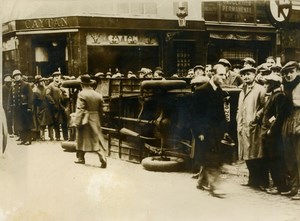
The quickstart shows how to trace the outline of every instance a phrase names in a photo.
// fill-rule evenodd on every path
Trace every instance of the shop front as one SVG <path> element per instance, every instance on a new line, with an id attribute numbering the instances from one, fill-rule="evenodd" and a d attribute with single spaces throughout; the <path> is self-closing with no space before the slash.
<path id="1" fill-rule="evenodd" d="M 276 56 L 276 29 L 271 25 L 266 12 L 267 6 L 264 1 L 227 1 L 209 2 L 207 1 L 203 3 L 203 12 L 209 39 L 207 47 L 207 63 L 213 63 L 217 62 L 219 58 L 226 58 L 232 63 L 240 63 L 241 59 L 248 57 L 254 58 L 257 62 L 257 64 L 263 63 L 268 56 Z"/>
<path id="2" fill-rule="evenodd" d="M 197 63 L 202 63 L 205 59 L 204 47 L 205 43 L 204 20 L 188 21 L 187 27 L 179 27 L 177 20 L 157 19 L 120 18 L 110 17 L 68 16 L 70 17 L 40 18 L 26 19 L 13 21 L 3 24 L 4 66 L 3 64 L 4 73 L 11 73 L 13 69 L 18 68 L 24 73 L 30 75 L 35 75 L 39 74 L 46 77 L 50 76 L 55 71 L 61 71 L 64 75 L 77 76 L 87 72 L 91 74 L 111 71 L 112 73 L 119 71 L 124 74 L 130 71 L 136 72 L 143 67 L 153 69 L 158 66 L 163 67 L 167 77 L 175 73 L 182 75 L 186 74 L 188 69 L 192 67 Z"/>

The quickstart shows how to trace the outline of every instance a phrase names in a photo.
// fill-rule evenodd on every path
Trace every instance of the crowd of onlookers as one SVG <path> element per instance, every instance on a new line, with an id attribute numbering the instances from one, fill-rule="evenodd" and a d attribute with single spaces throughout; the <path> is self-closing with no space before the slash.
<path id="1" fill-rule="evenodd" d="M 217 62 L 226 69 L 223 87 L 240 89 L 237 114 L 238 162 L 245 162 L 249 172 L 249 180 L 244 185 L 263 190 L 271 194 L 280 194 L 290 196 L 294 199 L 300 199 L 299 187 L 300 183 L 300 64 L 295 61 L 286 62 L 283 66 L 272 57 L 268 57 L 263 64 L 257 65 L 253 58 L 244 58 L 241 65 L 232 65 L 228 60 L 223 58 Z M 3 107 L 7 116 L 8 131 L 11 136 L 16 135 L 20 141 L 19 145 L 30 145 L 33 140 L 68 140 L 70 136 L 68 128 L 68 121 L 70 110 L 68 90 L 62 86 L 62 81 L 73 77 L 63 77 L 60 71 L 55 71 L 49 79 L 38 75 L 33 78 L 23 75 L 20 70 L 15 70 L 12 74 L 3 76 Z M 132 78 L 155 79 L 166 79 L 162 67 L 157 67 L 153 71 L 147 68 L 143 68 L 135 74 L 130 70 L 125 76 L 117 70 L 114 74 L 98 72 L 92 77 L 99 78 Z M 192 91 L 210 80 L 212 76 L 212 65 L 197 65 L 189 70 L 186 76 L 179 76 L 191 79 Z M 44 136 L 47 128 L 49 137 Z M 179 77 L 175 74 L 171 78 Z M 271 175 L 272 181 L 270 182 L 269 175 Z"/>

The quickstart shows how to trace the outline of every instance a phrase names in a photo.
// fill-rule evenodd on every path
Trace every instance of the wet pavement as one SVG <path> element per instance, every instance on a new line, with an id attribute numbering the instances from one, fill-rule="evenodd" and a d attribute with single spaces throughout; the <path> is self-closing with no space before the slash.
<path id="1" fill-rule="evenodd" d="M 100 168 L 100 163 L 97 156 L 92 154 L 86 154 L 86 165 L 79 165 L 74 163 L 75 153 L 64 152 L 58 141 L 35 142 L 30 146 L 17 146 L 14 138 L 10 138 L 6 153 L 0 157 L 0 221 L 12 220 L 17 221 L 64 221 L 94 220 L 113 221 L 147 221 L 158 220 L 169 221 L 194 220 L 269 221 L 295 221 L 300 220 L 300 201 L 293 201 L 287 197 L 270 195 L 260 191 L 241 186 L 240 183 L 247 178 L 247 171 L 244 164 L 232 166 L 226 165 L 222 176 L 223 182 L 223 188 L 227 193 L 227 197 L 223 199 L 213 197 L 207 192 L 196 189 L 196 180 L 191 178 L 192 174 L 187 172 L 176 172 L 170 173 L 145 171 L 141 165 L 128 162 L 112 157 L 108 158 L 108 166 L 105 170 Z"/>

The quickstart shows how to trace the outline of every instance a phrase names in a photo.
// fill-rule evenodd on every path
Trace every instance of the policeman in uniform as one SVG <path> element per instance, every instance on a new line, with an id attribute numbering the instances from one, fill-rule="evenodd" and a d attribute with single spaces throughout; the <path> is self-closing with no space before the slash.
<path id="1" fill-rule="evenodd" d="M 11 91 L 10 96 L 10 111 L 13 111 L 13 115 L 14 127 L 15 131 L 19 132 L 19 137 L 21 141 L 18 145 L 31 145 L 31 130 L 33 127 L 32 113 L 33 101 L 33 93 L 30 84 L 22 80 L 22 74 L 20 70 L 14 70 L 12 76 L 14 80 L 14 84 Z"/>

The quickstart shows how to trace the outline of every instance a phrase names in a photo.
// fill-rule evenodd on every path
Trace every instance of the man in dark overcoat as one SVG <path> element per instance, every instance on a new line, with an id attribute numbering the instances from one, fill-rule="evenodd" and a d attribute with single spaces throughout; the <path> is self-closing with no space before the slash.
<path id="1" fill-rule="evenodd" d="M 101 120 L 103 105 L 103 98 L 101 94 L 92 89 L 91 85 L 94 83 L 88 74 L 86 74 L 81 76 L 80 80 L 81 82 L 82 91 L 78 93 L 76 105 L 75 124 L 77 128 L 76 139 L 77 147 L 76 145 L 77 155 L 78 160 L 74 162 L 80 164 L 85 164 L 85 159 L 84 157 L 86 152 L 93 152 L 97 154 L 101 163 L 101 168 L 106 168 L 107 164 L 106 155 L 107 143 L 102 132 L 101 125 Z M 82 124 L 84 114 L 87 114 L 86 121 L 84 125 Z"/>
<path id="2" fill-rule="evenodd" d="M 11 111 L 13 111 L 13 117 L 14 127 L 15 131 L 19 132 L 21 142 L 17 144 L 22 145 L 31 145 L 31 130 L 33 127 L 32 108 L 33 110 L 33 94 L 32 89 L 29 83 L 22 81 L 22 74 L 20 70 L 14 70 L 12 76 L 14 80 L 14 84 L 11 91 L 10 96 L 9 95 Z"/>
<path id="3" fill-rule="evenodd" d="M 201 188 L 205 179 L 207 181 L 212 195 L 218 197 L 224 197 L 225 195 L 220 189 L 220 168 L 223 163 L 223 159 L 221 145 L 220 141 L 221 141 L 224 135 L 225 125 L 224 101 L 225 95 L 220 86 L 224 83 L 226 71 L 225 66 L 218 64 L 213 67 L 212 79 L 196 89 L 192 97 L 192 115 L 193 119 L 192 124 L 192 129 L 196 140 L 195 151 L 195 156 L 198 160 L 200 164 L 200 173 L 198 181 L 198 188 Z"/>
<path id="4" fill-rule="evenodd" d="M 11 75 L 5 75 L 3 78 L 2 95 L 2 103 L 4 111 L 6 116 L 8 133 L 12 136 L 13 136 L 13 130 L 12 117 L 12 113 L 8 110 L 10 110 L 9 103 L 9 94 L 11 93 L 12 85 L 12 79 Z"/>
<path id="5" fill-rule="evenodd" d="M 61 125 L 64 140 L 68 140 L 68 119 L 66 111 L 68 106 L 68 96 L 66 90 L 64 90 L 61 86 L 62 84 L 61 73 L 57 71 L 52 74 L 53 80 L 47 87 L 46 92 L 46 99 L 48 106 L 48 107 L 51 112 L 53 119 L 53 124 L 55 133 L 55 136 L 56 140 L 60 140 L 61 135 L 60 134 L 60 127 Z M 50 127 L 49 131 L 51 135 L 49 135 L 51 140 L 52 138 L 53 140 L 52 130 L 53 127 Z"/>

